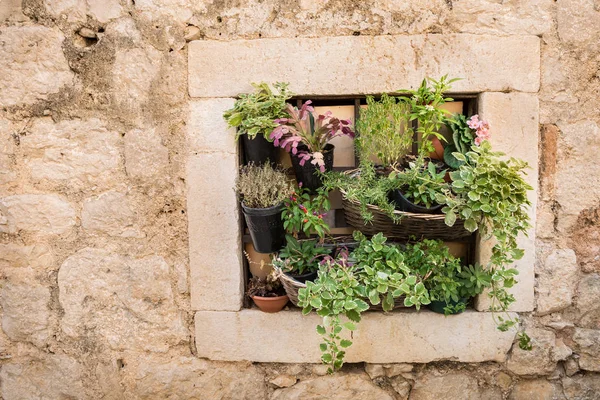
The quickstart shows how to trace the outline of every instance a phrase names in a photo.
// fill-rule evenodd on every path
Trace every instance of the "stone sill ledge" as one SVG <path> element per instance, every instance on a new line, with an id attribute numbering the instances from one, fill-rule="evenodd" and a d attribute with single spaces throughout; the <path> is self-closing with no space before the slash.
<path id="1" fill-rule="evenodd" d="M 500 332 L 493 321 L 491 313 L 468 310 L 461 314 L 447 317 L 427 310 L 417 312 L 397 311 L 390 313 L 366 312 L 353 335 L 353 344 L 347 351 L 346 362 L 393 363 L 425 363 L 442 360 L 464 362 L 505 361 L 514 339 L 514 331 Z M 320 363 L 319 344 L 321 340 L 314 327 L 322 320 L 315 313 L 305 317 L 297 310 L 268 314 L 255 309 L 246 309 L 238 312 L 218 311 L 198 311 L 195 315 L 196 344 L 198 356 L 212 360 L 295 363 Z"/>

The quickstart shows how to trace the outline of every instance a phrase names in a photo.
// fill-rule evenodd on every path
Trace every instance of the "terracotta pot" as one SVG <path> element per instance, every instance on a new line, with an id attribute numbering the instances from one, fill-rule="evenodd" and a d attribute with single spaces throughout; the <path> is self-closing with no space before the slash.
<path id="1" fill-rule="evenodd" d="M 444 147 L 442 143 L 438 138 L 434 136 L 430 139 L 434 147 L 435 151 L 430 153 L 429 156 L 431 159 L 442 160 L 444 159 Z"/>
<path id="2" fill-rule="evenodd" d="M 252 296 L 251 298 L 261 311 L 269 313 L 275 313 L 280 311 L 287 303 L 289 299 L 287 295 L 282 295 L 284 296 L 270 297 Z"/>

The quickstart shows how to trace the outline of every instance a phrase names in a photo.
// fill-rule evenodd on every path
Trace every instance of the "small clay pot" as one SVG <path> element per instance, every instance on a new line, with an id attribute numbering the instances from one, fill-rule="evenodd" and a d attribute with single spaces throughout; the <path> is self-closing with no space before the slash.
<path id="1" fill-rule="evenodd" d="M 259 308 L 262 311 L 268 313 L 275 313 L 281 311 L 287 303 L 289 299 L 287 295 L 272 297 L 250 296 L 254 302 Z"/>
<path id="2" fill-rule="evenodd" d="M 432 144 L 434 148 L 434 152 L 430 152 L 429 157 L 432 159 L 439 160 L 443 160 L 444 158 L 444 146 L 440 140 L 436 137 L 435 136 L 430 139 Z"/>

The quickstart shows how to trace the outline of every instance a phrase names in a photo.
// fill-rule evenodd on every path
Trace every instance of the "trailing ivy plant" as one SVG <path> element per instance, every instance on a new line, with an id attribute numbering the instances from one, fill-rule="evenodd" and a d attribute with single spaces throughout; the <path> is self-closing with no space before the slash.
<path id="1" fill-rule="evenodd" d="M 336 260 L 330 259 L 321 265 L 316 282 L 307 282 L 306 287 L 299 290 L 298 301 L 303 313 L 307 314 L 314 310 L 323 318 L 323 324 L 317 326 L 317 332 L 322 335 L 324 341 L 320 346 L 322 353 L 321 361 L 330 366 L 328 371 L 332 373 L 342 367 L 346 348 L 352 345 L 352 341 L 342 336 L 343 328 L 353 332 L 361 318 L 361 314 L 369 308 L 369 302 L 374 305 L 381 304 L 385 311 L 391 311 L 394 306 L 394 298 L 405 296 L 404 304 L 418 308 L 423 304 L 429 304 L 429 296 L 421 278 L 413 273 L 404 263 L 402 254 L 398 246 L 386 244 L 386 238 L 380 233 L 369 240 L 359 232 L 355 232 L 354 237 L 360 243 L 348 258 L 340 257 Z M 343 322 L 343 317 L 349 321 Z"/>
<path id="2" fill-rule="evenodd" d="M 484 239 L 494 239 L 489 268 L 492 274 L 491 289 L 489 293 L 491 300 L 491 312 L 504 312 L 505 317 L 496 316 L 500 331 L 505 331 L 516 325 L 517 321 L 509 316 L 506 311 L 515 298 L 506 291 L 516 283 L 515 276 L 519 273 L 516 269 L 506 267 L 513 262 L 522 258 L 524 251 L 517 246 L 517 235 L 526 234 L 530 227 L 527 209 L 531 204 L 527 197 L 527 191 L 533 188 L 523 180 L 524 169 L 528 166 L 526 162 L 513 158 L 506 160 L 500 158 L 505 154 L 498 152 L 493 152 L 488 141 L 483 141 L 480 146 L 473 146 L 471 150 L 465 154 L 454 152 L 454 157 L 463 162 L 459 169 L 450 173 L 453 194 L 447 191 L 444 201 L 446 205 L 443 209 L 446 224 L 452 226 L 458 217 L 464 219 L 464 227 L 471 232 L 478 230 Z M 530 348 L 528 335 L 520 331 L 519 336 L 521 348 Z"/>
<path id="3" fill-rule="evenodd" d="M 286 110 L 286 101 L 292 97 L 292 93 L 288 89 L 289 83 L 277 82 L 273 84 L 274 91 L 267 82 L 251 83 L 255 89 L 255 93 L 244 94 L 240 94 L 238 99 L 234 102 L 234 107 L 224 112 L 223 116 L 229 126 L 237 128 L 236 139 L 243 134 L 247 134 L 249 138 L 253 139 L 259 134 L 263 135 L 265 139 L 272 141 L 269 137 L 270 134 L 277 125 L 276 119 L 287 116 Z"/>

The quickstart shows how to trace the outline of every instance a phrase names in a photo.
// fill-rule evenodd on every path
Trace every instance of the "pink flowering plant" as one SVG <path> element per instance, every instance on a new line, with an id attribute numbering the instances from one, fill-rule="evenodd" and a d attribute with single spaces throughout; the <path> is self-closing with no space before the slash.
<path id="1" fill-rule="evenodd" d="M 489 122 L 479 119 L 478 114 L 474 115 L 468 119 L 465 115 L 460 114 L 456 114 L 451 118 L 447 119 L 446 124 L 452 133 L 452 142 L 447 145 L 444 150 L 444 160 L 447 165 L 456 169 L 465 163 L 452 154 L 457 152 L 464 155 L 471 150 L 473 146 L 479 146 L 485 141 L 489 140 L 491 136 Z"/>
<path id="2" fill-rule="evenodd" d="M 335 137 L 344 136 L 354 137 L 350 120 L 341 120 L 332 116 L 330 111 L 315 116 L 312 103 L 309 99 L 299 109 L 288 103 L 286 107 L 288 118 L 279 118 L 274 121 L 277 125 L 270 135 L 274 145 L 283 148 L 300 159 L 299 164 L 303 166 L 308 160 L 322 172 L 325 172 L 325 165 L 323 153 L 326 145 Z"/>

